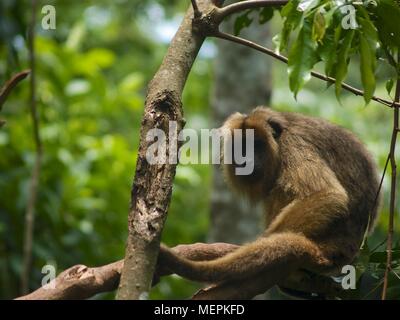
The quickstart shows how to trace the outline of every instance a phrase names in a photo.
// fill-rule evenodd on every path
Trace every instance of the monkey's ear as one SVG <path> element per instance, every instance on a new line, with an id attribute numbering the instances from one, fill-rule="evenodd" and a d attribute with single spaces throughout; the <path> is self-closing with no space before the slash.
<path id="1" fill-rule="evenodd" d="M 267 122 L 267 124 L 271 127 L 272 131 L 272 134 L 275 139 L 279 138 L 283 130 L 282 124 L 277 121 L 273 119 L 269 119 Z"/>

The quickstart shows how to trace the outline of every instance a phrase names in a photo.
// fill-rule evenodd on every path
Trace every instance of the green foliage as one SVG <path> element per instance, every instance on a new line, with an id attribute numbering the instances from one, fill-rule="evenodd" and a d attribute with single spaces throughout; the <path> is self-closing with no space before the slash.
<path id="1" fill-rule="evenodd" d="M 356 267 L 357 279 L 356 289 L 347 291 L 343 293 L 343 298 L 350 299 L 379 299 L 381 293 L 384 275 L 386 267 L 387 252 L 383 251 L 377 251 L 377 249 L 383 249 L 378 246 L 371 250 L 367 244 L 362 249 L 357 260 L 353 263 Z M 399 281 L 400 269 L 400 246 L 398 245 L 393 248 L 392 259 L 392 271 L 389 275 L 389 286 L 387 299 L 398 299 L 400 295 L 400 285 Z M 363 284 L 367 281 L 368 285 L 367 289 Z"/>
<path id="2" fill-rule="evenodd" d="M 251 10 L 247 10 L 243 13 L 239 14 L 236 18 L 234 22 L 234 33 L 235 35 L 239 35 L 242 30 L 247 27 L 253 22 L 254 18 L 254 11 L 257 11 L 258 18 L 258 22 L 260 25 L 264 24 L 269 21 L 273 18 L 274 12 L 273 8 L 269 7 L 259 9 Z"/>
<path id="3" fill-rule="evenodd" d="M 326 28 L 326 20 L 323 9 L 321 7 L 315 14 L 314 16 L 312 30 L 312 39 L 316 42 L 321 42 L 323 39 L 325 34 Z"/>
<path id="4" fill-rule="evenodd" d="M 340 98 L 341 85 L 345 78 L 347 74 L 349 61 L 349 56 L 351 48 L 355 33 L 354 30 L 347 30 L 343 32 L 345 35 L 343 39 L 340 44 L 337 54 L 337 58 L 335 67 L 333 75 L 336 79 L 335 86 L 335 92 L 338 99 Z"/>
<path id="5" fill-rule="evenodd" d="M 259 18 L 259 22 L 260 24 L 264 24 L 269 21 L 273 18 L 274 12 L 273 8 L 269 7 L 264 8 L 260 9 Z"/>
<path id="6" fill-rule="evenodd" d="M 53 1 L 57 11 L 57 30 L 45 31 L 38 27 L 35 46 L 37 55 L 37 97 L 40 116 L 44 155 L 36 216 L 33 252 L 33 270 L 30 285 L 32 290 L 40 286 L 42 277 L 41 271 L 44 264 L 55 264 L 58 273 L 75 264 L 98 266 L 123 258 L 127 233 L 127 219 L 130 197 L 130 189 L 135 170 L 140 126 L 147 83 L 160 63 L 166 48 L 145 26 L 152 19 L 147 12 L 161 10 L 165 15 L 160 24 L 168 22 L 178 12 L 172 1 L 161 1 L 163 8 L 154 1 L 127 1 L 123 4 L 106 1 L 87 1 L 83 2 Z M 25 80 L 11 93 L 0 115 L 8 121 L 0 131 L 0 298 L 13 298 L 19 295 L 25 208 L 28 195 L 28 187 L 34 156 L 31 120 L 28 111 L 29 83 Z M 208 198 L 210 166 L 182 166 L 177 170 L 169 219 L 162 240 L 171 245 L 204 241 L 208 223 Z M 9 30 L 0 25 L 0 84 L 17 71 L 28 67 L 25 35 L 27 19 L 29 15 L 29 1 L 1 1 L 0 18 L 7 17 L 7 26 L 19 26 Z M 199 58 L 190 76 L 184 99 L 187 127 L 195 126 L 197 118 L 205 122 L 208 115 L 203 106 L 208 104 L 210 77 L 210 61 Z M 152 291 L 152 298 L 187 298 L 198 287 L 177 278 L 167 278 Z M 9 49 L 19 42 L 18 50 Z M 112 294 L 99 296 L 113 298 Z"/>
<path id="7" fill-rule="evenodd" d="M 279 33 L 274 39 L 277 52 L 288 52 L 289 60 L 289 86 L 295 96 L 310 78 L 310 72 L 320 60 L 325 64 L 325 73 L 337 79 L 335 85 L 337 97 L 340 101 L 341 85 L 348 75 L 348 65 L 353 58 L 360 59 L 360 74 L 361 84 L 365 92 L 365 102 L 369 103 L 376 89 L 375 76 L 378 66 L 377 61 L 391 65 L 399 75 L 399 68 L 395 60 L 395 55 L 400 45 L 400 32 L 397 24 L 400 13 L 400 6 L 393 0 L 378 0 L 376 6 L 370 1 L 357 2 L 353 1 L 344 2 L 325 0 L 294 0 L 287 3 L 280 11 L 283 25 Z M 252 21 L 247 19 L 246 23 L 240 23 L 241 28 L 250 25 Z M 261 14 L 259 19 L 264 21 Z M 237 21 L 244 18 L 240 16 Z"/>
<path id="8" fill-rule="evenodd" d="M 373 17 L 376 22 L 375 25 L 378 29 L 379 39 L 383 46 L 387 47 L 389 51 L 390 50 L 398 49 L 400 46 L 400 31 L 397 23 L 400 15 L 400 5 L 393 0 L 382 0 L 378 2 L 378 6 L 374 9 L 373 13 Z"/>
<path id="9" fill-rule="evenodd" d="M 155 1 L 125 0 L 114 2 L 108 0 L 77 2 L 72 5 L 70 0 L 53 0 L 59 13 L 56 31 L 44 31 L 37 27 L 37 86 L 44 154 L 35 227 L 33 274 L 30 285 L 33 290 L 41 284 L 43 264 L 56 264 L 58 272 L 78 263 L 97 266 L 123 258 L 126 238 L 130 188 L 135 169 L 140 125 L 147 83 L 151 78 L 167 49 L 156 36 L 150 12 L 155 12 L 157 21 L 167 22 L 187 7 L 187 2 L 164 0 Z M 386 88 L 390 93 L 397 75 L 393 63 L 399 38 L 398 29 L 392 30 L 399 14 L 395 1 L 378 1 L 379 7 L 356 6 L 359 28 L 350 33 L 339 26 L 343 16 L 332 1 L 316 1 L 312 7 L 305 6 L 306 1 L 292 0 L 281 12 L 283 26 L 275 40 L 280 51 L 289 53 L 291 73 L 289 77 L 291 90 L 297 94 L 297 102 L 289 97 L 286 72 L 278 63 L 274 65 L 273 107 L 279 110 L 296 111 L 323 117 L 351 129 L 365 141 L 383 168 L 387 156 L 390 116 L 378 107 L 363 109 L 357 98 L 341 93 L 342 102 L 347 108 L 339 108 L 332 95 L 321 91 L 321 84 L 311 83 L 304 89 L 311 69 L 321 61 L 327 74 L 335 77 L 342 67 L 343 78 L 356 79 L 350 58 L 360 57 L 360 68 L 356 70 L 367 94 L 367 102 L 375 89 L 382 96 Z M 8 123 L 0 129 L 0 298 L 12 298 L 18 295 L 22 258 L 23 223 L 28 194 L 28 185 L 34 158 L 31 121 L 27 107 L 29 87 L 25 79 L 12 93 L 5 104 L 1 115 Z M 169 215 L 162 240 L 169 245 L 204 241 L 207 233 L 210 184 L 210 166 L 178 166 Z M 21 0 L 0 1 L 0 84 L 18 70 L 27 68 L 26 27 L 29 16 L 29 1 Z M 210 61 L 199 57 L 190 75 L 184 94 L 185 116 L 188 128 L 204 128 L 208 126 L 208 102 L 211 71 Z M 376 298 L 380 287 L 368 294 L 381 280 L 386 256 L 383 245 L 371 250 L 365 245 L 357 263 L 360 290 L 351 293 L 351 298 Z M 187 298 L 199 285 L 176 277 L 168 277 L 152 290 L 151 298 Z M 368 239 L 368 245 L 373 249 L 385 238 L 388 210 L 385 204 L 376 233 Z M 262 24 L 278 16 L 270 9 L 261 9 L 257 20 L 248 11 L 237 28 L 238 33 L 252 20 Z M 388 297 L 398 298 L 400 286 L 395 274 L 390 276 Z M 399 274 L 399 244 L 395 244 L 393 269 Z M 347 58 L 341 68 L 339 54 Z M 384 185 L 385 199 L 388 199 L 388 187 Z M 100 297 L 113 298 L 112 293 Z M 304 11 L 297 10 L 300 3 Z M 381 46 L 373 46 L 378 40 Z M 156 15 L 161 10 L 162 18 Z"/>
<path id="10" fill-rule="evenodd" d="M 317 61 L 318 58 L 315 52 L 316 44 L 312 42 L 308 41 L 312 31 L 311 23 L 312 22 L 308 21 L 304 23 L 304 26 L 299 33 L 298 38 L 295 44 L 291 49 L 289 53 L 288 62 L 289 84 L 290 88 L 296 97 L 301 87 L 311 78 L 311 70 Z"/>
<path id="11" fill-rule="evenodd" d="M 360 35 L 360 70 L 362 82 L 365 92 L 364 98 L 367 104 L 371 99 L 375 90 L 376 85 L 374 72 L 376 63 L 375 51 L 373 47 L 371 47 L 367 39 L 364 35 Z"/>
<path id="12" fill-rule="evenodd" d="M 278 37 L 279 39 L 277 47 L 278 51 L 281 52 L 285 50 L 288 44 L 289 38 L 292 31 L 296 29 L 301 22 L 302 17 L 301 13 L 297 10 L 297 6 L 300 2 L 297 0 L 289 1 L 287 5 L 283 7 L 280 13 L 283 20 L 283 26 L 281 31 Z"/>
<path id="13" fill-rule="evenodd" d="M 251 12 L 250 9 L 243 14 L 236 18 L 234 25 L 234 34 L 237 35 L 238 35 L 243 28 L 247 27 L 252 23 L 253 19 L 249 17 L 249 16 Z"/>

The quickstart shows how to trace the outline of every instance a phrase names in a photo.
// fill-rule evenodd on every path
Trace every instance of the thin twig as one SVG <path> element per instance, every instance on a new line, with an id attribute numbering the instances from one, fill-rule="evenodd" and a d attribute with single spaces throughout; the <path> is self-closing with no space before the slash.
<path id="1" fill-rule="evenodd" d="M 400 276 L 396 271 L 392 269 L 393 270 L 391 270 L 394 275 L 400 280 Z"/>
<path id="2" fill-rule="evenodd" d="M 230 5 L 228 5 L 218 10 L 218 14 L 221 19 L 223 19 L 226 17 L 235 13 L 249 9 L 278 6 L 282 6 L 286 5 L 289 1 L 273 0 L 253 0 L 251 1 L 243 1 L 234 3 Z"/>
<path id="3" fill-rule="evenodd" d="M 382 300 L 385 300 L 387 295 L 388 281 L 389 274 L 391 270 L 392 258 L 393 233 L 394 227 L 394 220 L 395 208 L 396 194 L 397 172 L 396 159 L 395 155 L 397 138 L 399 126 L 399 106 L 394 106 L 393 126 L 390 150 L 391 177 L 391 190 L 390 197 L 389 220 L 387 242 L 387 254 L 386 267 L 385 271 L 383 288 L 382 293 Z M 400 102 L 400 77 L 398 77 L 396 87 L 395 102 Z M 398 65 L 400 62 L 400 54 L 399 52 L 397 61 Z"/>
<path id="4" fill-rule="evenodd" d="M 386 238 L 373 248 L 370 252 L 373 253 L 380 247 L 384 244 L 385 244 L 387 240 L 387 236 Z"/>
<path id="5" fill-rule="evenodd" d="M 273 57 L 287 64 L 288 62 L 288 58 L 276 53 L 272 50 L 255 43 L 246 39 L 229 34 L 220 31 L 216 31 L 212 36 L 222 39 L 230 41 L 249 47 Z M 344 89 L 358 96 L 365 96 L 364 91 L 360 90 L 349 85 L 343 82 L 340 86 Z M 379 103 L 387 106 L 392 108 L 395 106 L 400 106 L 399 102 L 392 103 L 394 102 L 375 96 L 374 95 L 371 99 Z M 332 77 L 329 77 L 318 72 L 312 71 L 311 74 L 314 77 L 329 83 L 335 83 L 336 79 Z"/>
<path id="6" fill-rule="evenodd" d="M 373 207 L 375 210 L 378 200 L 381 190 L 386 173 L 390 158 L 390 153 L 389 153 L 386 160 L 383 173 L 381 177 L 380 183 L 374 200 L 374 205 Z"/>
<path id="7" fill-rule="evenodd" d="M 34 49 L 35 33 L 36 0 L 31 0 L 31 19 L 29 29 L 29 58 L 31 71 L 30 86 L 30 110 L 33 127 L 33 135 L 36 155 L 30 182 L 28 200 L 25 216 L 25 226 L 23 254 L 23 268 L 21 280 L 21 290 L 22 294 L 28 293 L 29 285 L 29 277 L 31 268 L 32 256 L 33 236 L 34 226 L 35 210 L 37 199 L 39 179 L 40 175 L 42 152 L 42 145 L 39 130 L 39 119 L 36 100 L 36 85 L 35 62 L 35 53 Z"/>
<path id="8" fill-rule="evenodd" d="M 375 291 L 382 285 L 383 281 L 384 280 L 380 280 L 376 286 L 372 288 L 369 292 L 362 297 L 361 300 L 364 300 L 365 299 Z"/>
<path id="9" fill-rule="evenodd" d="M 25 70 L 23 71 L 18 73 L 14 75 L 11 79 L 7 81 L 0 91 L 0 112 L 2 109 L 2 107 L 8 96 L 13 89 L 17 84 L 28 76 L 30 72 L 30 70 Z"/>
<path id="10" fill-rule="evenodd" d="M 376 193 L 373 205 L 373 207 L 368 216 L 368 220 L 367 227 L 365 231 L 362 243 L 360 247 L 363 248 L 365 243 L 366 243 L 371 226 L 372 216 L 371 218 L 372 213 L 376 208 L 382 187 L 383 183 L 386 173 L 390 158 L 390 153 L 389 153 L 386 160 L 382 176 L 379 185 L 378 189 Z M 382 244 L 386 242 L 386 238 Z M 373 253 L 376 250 L 372 250 Z"/>

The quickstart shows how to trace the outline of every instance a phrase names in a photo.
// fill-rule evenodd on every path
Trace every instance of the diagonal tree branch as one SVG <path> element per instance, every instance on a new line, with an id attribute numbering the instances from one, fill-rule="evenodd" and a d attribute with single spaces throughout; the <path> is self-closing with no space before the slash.
<path id="1" fill-rule="evenodd" d="M 199 18 L 201 16 L 201 12 L 199 10 L 196 0 L 191 0 L 192 5 L 194 14 L 194 18 Z"/>
<path id="2" fill-rule="evenodd" d="M 8 96 L 18 83 L 24 79 L 29 75 L 30 71 L 31 70 L 25 70 L 14 75 L 11 79 L 6 82 L 4 86 L 0 89 L 0 112 L 2 109 L 3 105 L 5 102 Z M 7 122 L 1 119 L 0 120 L 0 128 Z"/>
<path id="3" fill-rule="evenodd" d="M 233 14 L 249 9 L 261 8 L 266 7 L 272 7 L 283 6 L 287 4 L 289 2 L 286 0 L 253 0 L 249 1 L 242 1 L 231 4 L 217 10 L 219 15 L 220 19 L 223 19 Z"/>
<path id="4" fill-rule="evenodd" d="M 11 92 L 18 84 L 20 82 L 24 79 L 30 74 L 30 70 L 25 70 L 23 71 L 18 73 L 14 75 L 11 79 L 6 82 L 4 86 L 0 89 L 0 110 L 1 112 L 4 103 Z"/>
<path id="5" fill-rule="evenodd" d="M 230 41 L 249 47 L 273 57 L 278 60 L 287 64 L 289 60 L 284 56 L 276 53 L 272 50 L 257 44 L 253 42 L 243 38 L 225 33 L 220 31 L 216 31 L 212 36 L 222 39 Z M 395 106 L 400 106 L 400 103 L 391 101 L 376 96 L 372 96 L 372 100 L 392 108 Z M 310 73 L 314 77 L 329 83 L 335 83 L 337 79 L 322 74 L 314 71 Z M 343 82 L 341 85 L 343 89 L 344 89 L 358 96 L 363 96 L 365 95 L 364 91 L 360 90 L 349 85 Z"/>
<path id="6" fill-rule="evenodd" d="M 55 300 L 78 299 L 86 299 L 100 293 L 112 291 L 116 289 L 120 279 L 120 275 L 123 268 L 124 260 L 121 260 L 104 266 L 91 268 L 83 265 L 76 265 L 64 271 L 55 279 L 44 287 L 41 287 L 28 295 L 17 298 L 19 300 Z M 259 293 L 265 292 L 277 279 L 270 274 L 255 277 L 239 283 L 232 282 L 206 288 L 199 291 L 192 299 L 232 299 L 237 298 L 250 299 Z M 238 249 L 238 245 L 226 243 L 214 243 L 210 244 L 200 243 L 181 245 L 172 248 L 177 254 L 187 259 L 194 260 L 212 260 L 221 257 Z M 305 292 L 313 292 L 334 295 L 339 292 L 337 286 L 330 278 L 319 276 L 313 276 L 313 282 L 307 281 L 307 282 L 295 280 L 295 287 L 292 282 L 296 279 L 284 279 L 280 282 L 280 286 L 288 288 L 294 287 Z M 158 282 L 158 277 L 172 274 L 167 265 L 157 265 L 155 278 L 153 280 L 153 286 Z"/>
<path id="7" fill-rule="evenodd" d="M 124 259 L 104 266 L 91 268 L 83 265 L 76 265 L 64 271 L 48 284 L 27 295 L 17 298 L 19 300 L 56 300 L 79 299 L 86 299 L 100 293 L 112 291 L 117 289 L 124 263 Z M 211 244 L 197 243 L 188 245 L 179 245 L 173 248 L 176 253 L 188 259 L 195 260 L 211 260 L 225 255 L 237 249 L 237 245 L 225 243 L 215 243 Z M 156 271 L 157 277 L 171 274 L 167 266 L 158 266 Z"/>
<path id="8" fill-rule="evenodd" d="M 271 56 L 287 64 L 288 60 L 286 57 L 276 53 L 272 50 L 255 43 L 246 39 L 219 31 L 219 25 L 223 20 L 223 19 L 231 14 L 248 9 L 254 8 L 269 7 L 285 5 L 288 1 L 260 0 L 250 0 L 248 1 L 243 1 L 231 4 L 222 8 L 215 8 L 207 14 L 203 14 L 200 10 L 199 17 L 200 18 L 194 19 L 194 25 L 200 32 L 206 36 L 210 36 L 234 42 L 256 50 Z M 379 103 L 392 108 L 395 106 L 400 106 L 400 103 L 391 101 L 375 96 L 374 95 L 371 99 Z M 343 82 L 342 82 L 341 87 L 346 90 L 358 96 L 363 96 L 365 95 L 364 91 L 353 87 Z M 314 77 L 329 83 L 335 83 L 336 79 L 314 71 L 310 74 Z"/>
<path id="9" fill-rule="evenodd" d="M 65 300 L 86 299 L 100 293 L 112 291 L 116 289 L 118 285 L 123 264 L 123 260 L 122 260 L 100 267 L 92 268 L 82 265 L 76 265 L 64 271 L 55 279 L 48 284 L 27 295 L 18 298 L 15 300 Z"/>

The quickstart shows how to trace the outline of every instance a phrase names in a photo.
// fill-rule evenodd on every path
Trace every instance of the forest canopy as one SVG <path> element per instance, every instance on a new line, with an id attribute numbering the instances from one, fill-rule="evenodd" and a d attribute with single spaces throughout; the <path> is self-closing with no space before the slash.
<path id="1" fill-rule="evenodd" d="M 31 252 L 32 258 L 27 286 L 29 293 L 41 286 L 46 264 L 54 266 L 57 274 L 74 265 L 101 266 L 124 258 L 128 232 L 128 214 L 131 198 L 131 189 L 139 153 L 140 133 L 148 85 L 160 65 L 190 3 L 189 1 L 138 0 L 98 1 L 48 1 L 56 10 L 56 28 L 47 30 L 42 27 L 44 1 L 37 1 L 35 8 L 36 22 L 31 28 L 32 2 L 27 0 L 10 0 L 0 2 L 0 87 L 17 73 L 31 68 L 30 34 L 34 33 L 35 70 L 35 95 L 32 99 L 31 74 L 14 87 L 0 107 L 0 299 L 11 299 L 22 295 L 21 278 L 24 272 L 24 244 L 26 214 L 31 198 L 31 181 L 38 155 L 37 133 L 40 138 L 40 172 L 34 209 L 35 219 Z M 268 50 L 247 46 L 265 53 L 265 61 L 271 63 L 271 99 L 264 102 L 276 110 L 296 112 L 324 118 L 352 131 L 363 141 L 379 166 L 379 175 L 387 171 L 382 187 L 383 203 L 375 232 L 366 240 L 356 263 L 358 280 L 361 285 L 347 294 L 350 299 L 379 299 L 387 261 L 386 248 L 393 184 L 390 177 L 389 154 L 399 159 L 398 149 L 391 149 L 393 110 L 398 109 L 393 103 L 400 72 L 399 63 L 400 31 L 398 24 L 400 13 L 399 2 L 392 0 L 351 2 L 322 0 L 314 1 L 295 0 L 280 6 L 242 10 L 227 18 L 233 23 L 232 39 L 239 46 L 243 45 L 242 36 L 248 28 L 269 29 Z M 208 241 L 209 237 L 213 171 L 210 165 L 189 164 L 177 166 L 168 217 L 161 240 L 169 246 Z M 182 98 L 186 127 L 197 130 L 216 127 L 210 105 L 216 82 L 215 61 L 218 54 L 217 42 L 228 40 L 224 34 L 211 33 L 201 48 L 189 75 Z M 167 277 L 151 290 L 150 299 L 180 299 L 190 297 L 200 286 L 196 283 L 177 277 Z M 400 260 L 399 225 L 396 221 L 394 228 L 392 262 L 387 297 L 394 300 L 400 297 Z M 36 102 L 39 127 L 35 129 L 30 108 L 33 98 Z M 114 299 L 115 292 L 97 294 L 96 299 Z M 353 5 L 356 19 L 351 20 L 352 9 L 340 10 L 347 5 Z M 397 221 L 399 204 L 398 196 L 393 203 Z M 351 26 L 356 22 L 357 28 L 344 28 L 343 19 Z"/>

